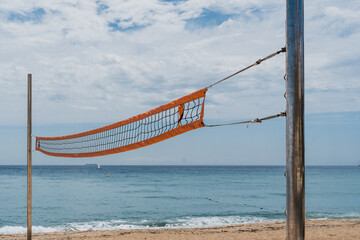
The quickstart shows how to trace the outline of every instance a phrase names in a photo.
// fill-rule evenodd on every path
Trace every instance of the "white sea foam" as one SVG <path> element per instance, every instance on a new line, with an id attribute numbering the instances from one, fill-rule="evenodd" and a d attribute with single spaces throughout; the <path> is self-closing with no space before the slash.
<path id="1" fill-rule="evenodd" d="M 33 226 L 33 233 L 47 232 L 76 231 L 99 230 L 109 230 L 132 229 L 143 229 L 180 228 L 192 228 L 207 227 L 222 226 L 252 223 L 256 223 L 274 221 L 282 221 L 286 219 L 274 219 L 257 217 L 247 216 L 249 217 L 235 216 L 216 216 L 212 217 L 187 217 L 175 219 L 171 219 L 160 221 L 152 221 L 148 220 L 132 221 L 119 220 L 103 221 L 77 222 L 51 227 Z M 331 219 L 360 218 L 360 213 L 334 214 L 314 213 L 308 218 L 313 219 Z M 0 228 L 0 234 L 17 234 L 26 233 L 26 228 L 21 226 L 6 226 Z"/>
<path id="2" fill-rule="evenodd" d="M 330 219 L 349 219 L 360 218 L 360 213 L 358 212 L 351 212 L 349 213 L 309 213 L 308 216 L 311 219 L 321 219 L 325 220 Z"/>
<path id="3" fill-rule="evenodd" d="M 122 220 L 100 221 L 81 222 L 77 222 L 51 227 L 33 226 L 33 233 L 47 232 L 68 231 L 106 230 L 133 229 L 147 229 L 151 228 L 155 229 L 162 228 L 185 228 L 208 227 L 215 226 L 234 225 L 239 224 L 260 222 L 271 221 L 268 219 L 253 217 L 228 216 L 226 217 L 189 217 L 160 221 L 154 221 L 144 220 L 133 222 Z M 26 228 L 21 226 L 6 226 L 1 228 L 0 229 L 0 234 L 17 234 L 26 233 Z"/>
<path id="4" fill-rule="evenodd" d="M 251 223 L 264 222 L 271 221 L 275 221 L 274 219 L 270 220 L 270 219 L 255 217 L 249 217 L 231 216 L 228 216 L 224 217 L 190 217 L 179 219 L 178 219 L 172 223 L 167 224 L 165 227 L 176 228 L 187 228 L 208 227 L 218 226 L 233 225 Z"/>
<path id="5" fill-rule="evenodd" d="M 0 228 L 0 234 L 23 234 L 27 232 L 27 228 L 22 226 L 5 226 Z M 33 225 L 32 230 L 34 233 L 49 232 L 61 231 L 65 231 L 65 229 L 63 229 L 56 227 L 48 227 L 38 226 L 34 226 Z"/>

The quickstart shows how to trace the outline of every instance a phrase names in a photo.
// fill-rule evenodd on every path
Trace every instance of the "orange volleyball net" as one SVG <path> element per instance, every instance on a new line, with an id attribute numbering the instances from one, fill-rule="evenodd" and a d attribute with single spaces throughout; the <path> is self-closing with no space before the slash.
<path id="1" fill-rule="evenodd" d="M 203 126 L 204 106 L 205 100 L 206 88 L 195 92 L 146 112 L 122 121 L 96 129 L 80 133 L 70 135 L 55 137 L 36 137 L 36 150 L 51 156 L 76 158 L 81 157 L 90 157 L 101 156 L 128 151 L 150 145 Z"/>
<path id="2" fill-rule="evenodd" d="M 200 90 L 146 112 L 122 121 L 96 129 L 80 133 L 70 135 L 55 137 L 36 137 L 36 150 L 51 156 L 76 158 L 81 157 L 93 157 L 106 155 L 123 152 L 147 146 L 170 138 L 189 131 L 202 127 L 213 127 L 231 125 L 255 123 L 260 123 L 264 120 L 268 120 L 286 115 L 285 112 L 275 115 L 263 118 L 246 121 L 230 123 L 210 125 L 205 125 L 203 121 L 204 113 L 205 95 L 207 90 L 212 87 L 233 77 L 238 74 L 259 64 L 281 53 L 286 52 L 286 47 L 256 61 L 252 64 Z"/>

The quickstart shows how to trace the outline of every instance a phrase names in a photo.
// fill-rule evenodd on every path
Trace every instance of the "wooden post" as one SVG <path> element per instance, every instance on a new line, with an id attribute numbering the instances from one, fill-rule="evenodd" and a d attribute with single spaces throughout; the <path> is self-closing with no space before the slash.
<path id="1" fill-rule="evenodd" d="M 304 147 L 304 34 L 304 19 L 303 0 L 286 0 L 286 70 L 287 74 L 286 93 L 287 102 L 286 135 L 286 169 L 287 173 L 286 188 L 287 231 L 286 232 L 287 240 L 304 240 L 305 236 L 305 170 Z"/>
<path id="2" fill-rule="evenodd" d="M 32 238 L 32 208 L 31 206 L 32 194 L 32 147 L 31 149 L 32 141 L 32 135 L 31 137 L 32 131 L 32 93 L 32 75 L 28 73 L 28 96 L 27 129 L 27 240 L 31 240 Z"/>

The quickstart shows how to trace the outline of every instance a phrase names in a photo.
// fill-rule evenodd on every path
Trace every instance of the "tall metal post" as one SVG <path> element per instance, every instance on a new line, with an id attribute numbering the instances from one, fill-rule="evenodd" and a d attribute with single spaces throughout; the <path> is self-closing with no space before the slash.
<path id="1" fill-rule="evenodd" d="M 303 240 L 305 237 L 305 172 L 304 149 L 304 37 L 303 33 L 304 29 L 304 17 L 303 0 L 287 0 L 286 3 L 286 63 L 287 81 L 286 88 L 287 108 L 286 131 L 286 168 L 287 172 L 286 189 L 287 196 L 286 198 L 287 220 L 287 240 Z"/>
<path id="2" fill-rule="evenodd" d="M 32 195 L 32 152 L 31 148 L 32 142 L 31 136 L 32 132 L 32 82 L 32 75 L 28 73 L 28 96 L 27 129 L 27 240 L 31 240 L 32 238 L 32 209 L 31 205 Z"/>

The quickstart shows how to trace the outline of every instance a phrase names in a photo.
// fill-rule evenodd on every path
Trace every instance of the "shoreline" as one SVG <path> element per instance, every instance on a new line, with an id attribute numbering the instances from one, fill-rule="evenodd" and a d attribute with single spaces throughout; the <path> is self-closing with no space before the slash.
<path id="1" fill-rule="evenodd" d="M 87 239 L 92 240 L 98 240 L 102 239 L 111 240 L 119 239 L 136 240 L 165 240 L 170 239 L 181 240 L 189 239 L 206 240 L 229 239 L 257 240 L 268 239 L 286 239 L 286 222 L 275 222 L 253 223 L 237 225 L 200 228 L 172 228 L 150 229 L 116 230 L 77 231 L 39 233 L 33 234 L 33 239 L 40 240 L 58 240 L 62 239 L 73 240 Z M 307 220 L 306 223 L 305 235 L 307 240 L 360 240 L 360 219 L 337 219 L 335 220 Z M 26 239 L 26 234 L 8 234 L 4 235 L 0 235 L 0 239 L 15 240 Z"/>

